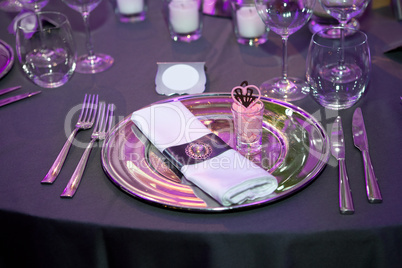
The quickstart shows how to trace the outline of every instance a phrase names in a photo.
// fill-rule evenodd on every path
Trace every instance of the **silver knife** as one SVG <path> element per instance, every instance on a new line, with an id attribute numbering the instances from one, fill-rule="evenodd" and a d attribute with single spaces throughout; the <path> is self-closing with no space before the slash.
<path id="1" fill-rule="evenodd" d="M 331 134 L 331 152 L 334 157 L 338 160 L 339 172 L 339 202 L 340 212 L 343 214 L 354 214 L 354 208 L 352 196 L 350 188 L 345 162 L 345 150 L 344 137 L 341 119 L 339 115 L 333 124 Z"/>
<path id="2" fill-rule="evenodd" d="M 17 87 L 13 87 L 0 90 L 0 95 L 3 95 L 7 93 L 11 92 L 20 88 L 22 87 L 20 86 L 15 86 Z"/>
<path id="3" fill-rule="evenodd" d="M 368 141 L 362 113 L 360 106 L 355 111 L 353 116 L 352 125 L 353 138 L 355 146 L 362 152 L 364 165 L 365 176 L 366 190 L 369 203 L 378 203 L 382 202 L 382 197 L 377 180 L 374 172 L 369 153 Z"/>
<path id="4" fill-rule="evenodd" d="M 8 104 L 33 96 L 38 94 L 42 92 L 40 91 L 35 91 L 37 92 L 27 93 L 15 96 L 0 100 L 0 107 L 1 107 Z"/>

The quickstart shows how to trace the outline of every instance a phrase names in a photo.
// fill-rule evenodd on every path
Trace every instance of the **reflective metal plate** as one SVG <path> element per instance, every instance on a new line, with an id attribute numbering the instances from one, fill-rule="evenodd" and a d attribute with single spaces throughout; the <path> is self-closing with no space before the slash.
<path id="1" fill-rule="evenodd" d="M 0 41 L 0 78 L 1 78 L 6 74 L 7 74 L 12 67 L 14 62 L 14 53 L 12 49 L 8 44 L 1 40 Z"/>
<path id="2" fill-rule="evenodd" d="M 302 189 L 316 177 L 324 167 L 328 160 L 329 154 L 329 143 L 327 135 L 322 126 L 312 116 L 301 109 L 289 103 L 262 97 L 265 107 L 263 126 L 263 149 L 261 154 L 254 156 L 252 160 L 273 174 L 278 179 L 279 183 L 277 190 L 265 199 L 239 205 L 226 207 L 219 204 L 185 179 L 181 183 L 181 175 L 155 148 L 148 140 L 144 138 L 130 119 L 130 115 L 116 125 L 106 139 L 102 151 L 102 165 L 112 182 L 129 195 L 154 204 L 169 208 L 194 211 L 211 212 L 246 209 L 274 202 Z M 233 124 L 231 110 L 232 100 L 230 94 L 210 93 L 206 94 L 184 96 L 162 101 L 167 102 L 179 100 L 201 121 L 216 134 L 234 148 Z"/>

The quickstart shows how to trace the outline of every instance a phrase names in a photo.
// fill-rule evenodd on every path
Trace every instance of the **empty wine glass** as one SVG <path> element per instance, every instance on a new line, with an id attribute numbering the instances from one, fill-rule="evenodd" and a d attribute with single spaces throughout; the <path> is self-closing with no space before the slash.
<path id="1" fill-rule="evenodd" d="M 345 37 L 343 41 L 338 37 L 325 38 L 318 32 L 312 36 L 306 63 L 306 74 L 307 80 L 311 86 L 312 91 L 312 95 L 318 103 L 327 108 L 336 110 L 349 108 L 361 98 L 368 84 L 371 66 L 370 52 L 367 37 L 364 33 L 358 30 L 350 29 L 351 34 Z M 354 65 L 359 71 L 359 75 L 353 80 L 348 81 L 334 80 L 327 77 L 327 71 L 337 66 L 341 47 L 344 55 L 344 64 L 347 66 Z"/>
<path id="2" fill-rule="evenodd" d="M 315 0 L 255 0 L 257 10 L 262 20 L 270 29 L 281 36 L 283 45 L 282 68 L 282 77 L 277 77 L 264 82 L 260 87 L 263 95 L 270 97 L 289 101 L 302 99 L 309 93 L 309 86 L 303 79 L 288 77 L 287 68 L 287 45 L 288 37 L 305 25 L 312 15 L 315 2 Z"/>
<path id="3" fill-rule="evenodd" d="M 98 6 L 102 0 L 62 0 L 65 4 L 82 15 L 84 21 L 86 34 L 86 46 L 88 54 L 84 55 L 78 57 L 77 62 L 76 72 L 81 73 L 96 73 L 104 71 L 109 68 L 113 65 L 114 59 L 110 56 L 105 54 L 97 53 L 95 54 L 92 42 L 90 30 L 89 19 L 90 12 Z"/>
<path id="4" fill-rule="evenodd" d="M 340 32 L 340 49 L 339 60 L 338 65 L 331 69 L 328 69 L 324 75 L 326 79 L 337 80 L 341 83 L 345 83 L 356 80 L 356 76 L 360 75 L 360 69 L 353 65 L 348 66 L 344 64 L 344 55 L 342 47 L 343 41 L 345 37 L 345 31 L 351 29 L 346 27 L 347 23 L 353 18 L 363 12 L 367 6 L 370 0 L 320 0 L 321 4 L 326 13 L 338 20 L 340 28 L 338 28 Z"/>
<path id="5" fill-rule="evenodd" d="M 340 32 L 333 28 L 339 26 L 339 22 L 325 11 L 320 3 L 317 2 L 315 6 L 314 5 L 313 15 L 309 23 L 309 28 L 312 33 L 320 32 L 324 36 L 330 38 L 332 37 L 339 38 Z M 346 28 L 350 28 L 358 30 L 360 27 L 359 21 L 355 18 L 351 18 L 351 20 L 346 24 Z M 346 29 L 345 35 L 350 34 Z M 322 30 L 327 29 L 326 32 Z"/>
<path id="6" fill-rule="evenodd" d="M 321 5 L 325 12 L 333 17 L 338 20 L 339 26 L 344 28 L 350 20 L 358 15 L 365 10 L 370 1 L 371 0 L 319 0 Z"/>

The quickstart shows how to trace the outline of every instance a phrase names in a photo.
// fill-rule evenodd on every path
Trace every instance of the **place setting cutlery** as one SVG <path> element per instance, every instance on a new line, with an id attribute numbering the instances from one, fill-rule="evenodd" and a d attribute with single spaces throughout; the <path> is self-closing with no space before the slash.
<path id="1" fill-rule="evenodd" d="M 0 100 L 0 107 L 7 105 L 20 100 L 31 97 L 40 93 L 42 92 L 40 91 L 35 91 L 37 92 L 33 92 L 25 93 L 7 98 Z M 21 88 L 21 86 L 17 86 L 13 87 L 0 90 L 0 96 L 8 93 L 12 92 Z"/>
<path id="2" fill-rule="evenodd" d="M 106 103 L 100 103 L 98 114 L 93 132 L 91 136 L 91 140 L 84 152 L 75 170 L 66 187 L 61 195 L 63 197 L 72 198 L 74 195 L 78 187 L 85 169 L 86 165 L 94 144 L 97 141 L 101 141 L 105 139 L 107 134 L 111 128 L 113 119 L 114 109 L 114 104 L 108 104 L 106 109 Z"/>
<path id="3" fill-rule="evenodd" d="M 366 189 L 368 201 L 371 203 L 378 203 L 382 202 L 382 196 L 379 187 L 377 179 L 375 175 L 371 160 L 369 153 L 369 149 L 367 136 L 362 113 L 360 106 L 355 111 L 353 117 L 352 124 L 352 128 L 354 144 L 362 153 L 363 160 L 364 164 L 364 168 Z"/>
<path id="4" fill-rule="evenodd" d="M 345 146 L 343 130 L 341 118 L 339 115 L 335 120 L 332 126 L 330 142 L 331 146 L 331 154 L 338 160 L 339 172 L 339 207 L 341 214 L 354 214 L 354 207 L 352 194 L 349 183 L 349 179 L 346 168 L 345 159 Z M 355 109 L 352 122 L 352 131 L 354 144 L 362 153 L 364 168 L 365 184 L 367 196 L 369 203 L 382 203 L 382 197 L 378 182 L 374 172 L 369 153 L 368 140 L 361 108 L 359 107 Z"/>
<path id="5" fill-rule="evenodd" d="M 65 161 L 74 139 L 78 131 L 91 129 L 94 126 L 93 132 L 91 136 L 91 140 L 88 145 L 83 154 L 72 176 L 62 194 L 61 197 L 73 197 L 81 180 L 83 174 L 89 157 L 93 146 L 95 142 L 104 140 L 112 125 L 115 107 L 114 104 L 108 104 L 106 109 L 106 104 L 103 102 L 99 103 L 99 99 L 98 95 L 85 94 L 84 100 L 82 105 L 80 114 L 74 129 L 67 140 L 49 171 L 41 182 L 43 184 L 52 184 L 58 176 Z"/>
<path id="6" fill-rule="evenodd" d="M 90 129 L 93 125 L 95 120 L 98 103 L 98 95 L 85 94 L 84 101 L 82 105 L 80 115 L 74 129 L 68 138 L 66 142 L 62 148 L 54 163 L 44 178 L 40 183 L 48 184 L 52 184 L 56 179 L 59 174 L 64 163 L 73 141 L 78 131 Z"/>
<path id="7" fill-rule="evenodd" d="M 16 90 L 21 88 L 21 86 L 17 86 L 13 87 L 7 88 L 0 90 L 0 96 L 5 94 Z"/>
<path id="8" fill-rule="evenodd" d="M 331 154 L 338 160 L 339 174 L 339 209 L 342 214 L 354 214 L 354 207 L 352 195 L 351 190 L 349 184 L 349 180 L 346 168 L 345 159 L 345 149 L 344 136 L 341 118 L 342 117 L 338 116 L 333 124 L 331 132 Z"/>

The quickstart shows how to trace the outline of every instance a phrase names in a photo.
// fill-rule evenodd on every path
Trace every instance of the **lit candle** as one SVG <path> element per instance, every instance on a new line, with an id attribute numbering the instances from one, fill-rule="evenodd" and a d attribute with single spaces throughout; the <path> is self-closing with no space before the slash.
<path id="1" fill-rule="evenodd" d="M 192 32 L 198 29 L 199 25 L 199 14 L 198 5 L 197 1 L 179 1 L 173 0 L 169 5 L 169 19 L 174 31 L 177 33 L 183 34 Z"/>
<path id="2" fill-rule="evenodd" d="M 120 13 L 123 14 L 136 14 L 142 12 L 144 8 L 144 1 L 142 0 L 117 0 L 117 5 Z"/>
<path id="3" fill-rule="evenodd" d="M 251 38 L 258 37 L 264 34 L 266 26 L 258 14 L 256 8 L 254 7 L 241 7 L 236 13 L 238 30 L 239 34 L 243 37 L 247 38 Z"/>

